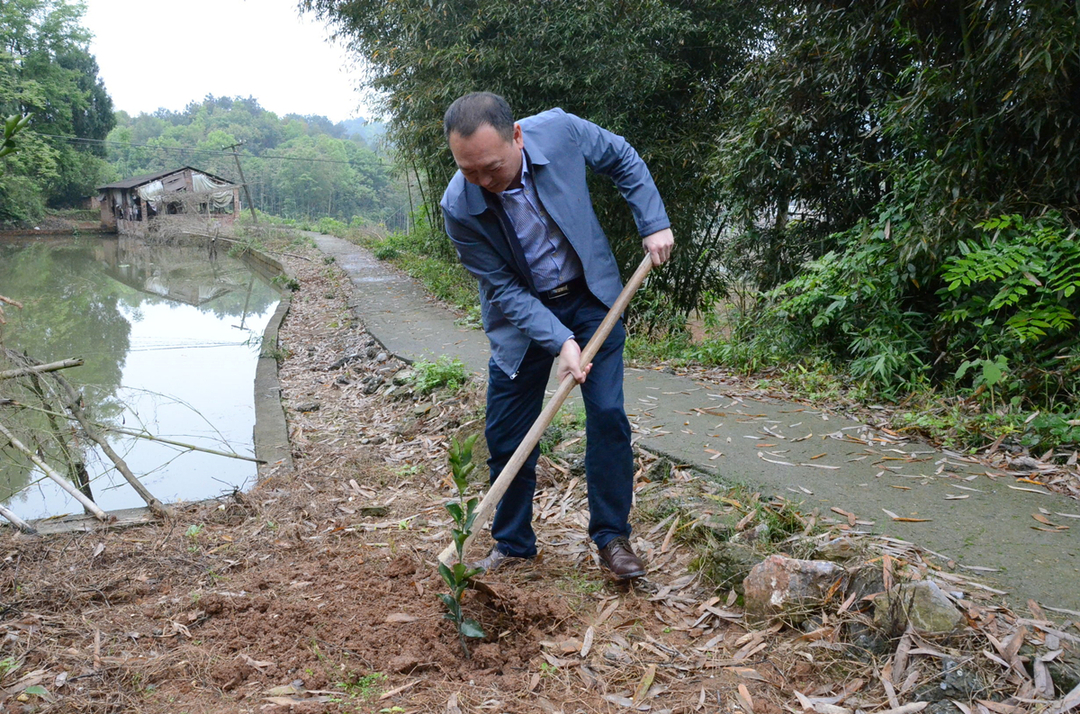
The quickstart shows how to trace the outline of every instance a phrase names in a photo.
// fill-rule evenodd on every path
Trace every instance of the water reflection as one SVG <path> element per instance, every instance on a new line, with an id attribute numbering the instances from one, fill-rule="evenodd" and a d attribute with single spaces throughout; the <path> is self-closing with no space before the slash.
<path id="1" fill-rule="evenodd" d="M 45 362 L 78 356 L 86 364 L 65 374 L 83 393 L 87 410 L 96 421 L 138 429 L 188 443 L 251 454 L 252 385 L 262 332 L 279 299 L 269 282 L 242 262 L 199 242 L 152 246 L 130 238 L 69 239 L 0 244 L 0 294 L 23 302 L 22 310 L 9 309 L 2 335 L 3 344 Z M 205 498 L 254 480 L 254 464 L 194 452 L 181 454 L 161 444 L 110 435 L 110 442 L 157 498 L 167 502 Z M 95 500 L 106 510 L 142 505 L 142 501 L 91 445 L 82 443 L 64 419 L 36 411 L 0 405 L 0 420 L 17 431 L 52 464 L 61 464 L 65 453 L 86 464 Z M 6 448 L 0 456 L 0 499 L 23 519 L 79 511 L 82 507 L 23 459 Z M 37 389 L 49 389 L 47 378 L 31 383 L 0 382 L 0 396 L 24 404 L 39 404 Z"/>

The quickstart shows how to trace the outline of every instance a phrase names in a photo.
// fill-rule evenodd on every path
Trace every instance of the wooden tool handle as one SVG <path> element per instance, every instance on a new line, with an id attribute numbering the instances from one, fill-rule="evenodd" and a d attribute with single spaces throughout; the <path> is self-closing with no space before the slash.
<path id="1" fill-rule="evenodd" d="M 532 426 L 479 505 L 472 529 L 472 533 L 464 544 L 462 554 L 466 552 L 476 534 L 487 524 L 497 505 L 529 455 L 540 440 L 543 433 L 577 382 L 572 375 L 567 374 L 560 383 L 555 393 Z M 623 289 L 581 354 L 581 367 L 588 365 L 593 359 L 652 268 L 651 255 L 647 255 Z M 452 543 L 439 554 L 439 560 L 450 566 L 457 551 Z"/>

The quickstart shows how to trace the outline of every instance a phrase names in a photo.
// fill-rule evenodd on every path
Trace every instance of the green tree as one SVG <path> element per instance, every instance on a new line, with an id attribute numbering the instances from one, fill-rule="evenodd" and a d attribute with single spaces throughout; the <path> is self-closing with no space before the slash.
<path id="1" fill-rule="evenodd" d="M 324 117 L 290 114 L 282 118 L 261 108 L 256 100 L 209 96 L 198 102 L 192 102 L 181 112 L 160 111 L 132 117 L 123 112 L 116 113 L 117 125 L 109 135 L 109 154 L 115 176 L 127 177 L 190 165 L 231 180 L 239 180 L 231 152 L 222 148 L 241 141 L 241 159 L 254 203 L 260 210 L 285 217 L 309 219 L 328 215 L 349 223 L 356 215 L 375 222 L 401 209 L 407 199 L 390 178 L 390 166 L 358 136 L 348 138 L 344 124 L 334 124 Z"/>
<path id="2" fill-rule="evenodd" d="M 1074 214 L 1080 193 L 1080 14 L 1075 3 L 947 0 L 943 2 L 817 2 L 773 0 L 765 52 L 730 86 L 732 112 L 722 126 L 715 167 L 725 189 L 721 199 L 738 218 L 738 229 L 726 255 L 727 263 L 768 287 L 792 276 L 803 262 L 838 247 L 837 235 L 879 212 L 878 205 L 912 206 L 909 231 L 891 234 L 900 261 L 915 257 L 922 277 L 930 276 L 961 239 L 972 239 L 978 222 L 1006 212 L 1034 216 L 1048 206 Z M 923 281 L 925 294 L 933 295 L 935 286 Z"/>
<path id="3" fill-rule="evenodd" d="M 502 94 L 521 116 L 559 106 L 627 137 L 649 164 L 673 222 L 679 246 L 669 267 L 650 278 L 651 287 L 662 289 L 669 299 L 654 302 L 685 311 L 694 306 L 701 291 L 720 277 L 713 254 L 724 227 L 724 212 L 716 201 L 716 177 L 706 170 L 715 129 L 725 113 L 721 93 L 727 81 L 752 59 L 765 10 L 761 3 L 733 1 L 607 0 L 585 3 L 568 0 L 534 0 L 527 2 L 463 0 L 404 0 L 392 3 L 369 0 L 304 0 L 301 6 L 332 22 L 369 69 L 371 84 L 384 100 L 383 108 L 390 117 L 390 135 L 402 163 L 419 176 L 430 225 L 442 225 L 436 204 L 455 166 L 442 136 L 441 116 L 453 99 L 469 91 L 488 90 Z M 592 195 L 625 273 L 640 261 L 641 249 L 629 211 L 608 182 L 599 180 Z M 451 255 L 448 238 L 440 248 Z"/>
<path id="4" fill-rule="evenodd" d="M 812 2 L 784 0 L 770 3 L 772 20 L 762 56 L 729 86 L 732 112 L 722 126 L 714 168 L 722 180 L 721 202 L 730 208 L 738 226 L 723 254 L 728 267 L 757 286 L 775 287 L 767 313 L 781 320 L 769 338 L 783 337 L 798 355 L 812 350 L 847 364 L 851 372 L 892 393 L 928 376 L 936 383 L 967 383 L 978 363 L 993 372 L 1007 363 L 1011 382 L 996 389 L 1032 406 L 1076 403 L 1078 347 L 1073 276 L 1080 270 L 1080 255 L 1070 250 L 1080 209 L 1080 14 L 1076 4 L 1037 0 L 1029 2 Z"/>
<path id="5" fill-rule="evenodd" d="M 104 149 L 92 140 L 105 139 L 114 122 L 111 101 L 98 75 L 97 63 L 88 50 L 89 34 L 80 24 L 85 6 L 60 0 L 15 0 L 0 4 L 0 115 L 31 112 L 35 115 L 24 135 L 20 154 L 10 161 L 0 181 L 0 221 L 37 221 L 46 205 L 66 206 L 92 193 L 104 170 Z M 69 141 L 66 137 L 91 140 L 87 142 Z"/>

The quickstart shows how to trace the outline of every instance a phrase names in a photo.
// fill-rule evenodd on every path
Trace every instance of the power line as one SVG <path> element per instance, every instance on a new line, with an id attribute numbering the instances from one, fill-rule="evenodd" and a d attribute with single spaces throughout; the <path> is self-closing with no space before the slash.
<path id="1" fill-rule="evenodd" d="M 185 147 L 173 147 L 86 138 L 67 135 L 59 135 L 34 132 L 27 132 L 43 137 L 63 140 L 73 143 L 78 143 L 110 145 L 194 154 L 206 154 L 220 157 L 227 156 L 223 151 Z M 394 168 L 393 164 L 377 157 L 373 160 L 358 162 L 319 158 L 308 158 L 302 157 L 259 154 L 240 154 L 247 157 L 274 160 L 299 161 L 340 164 L 364 168 L 377 164 L 385 167 Z"/>

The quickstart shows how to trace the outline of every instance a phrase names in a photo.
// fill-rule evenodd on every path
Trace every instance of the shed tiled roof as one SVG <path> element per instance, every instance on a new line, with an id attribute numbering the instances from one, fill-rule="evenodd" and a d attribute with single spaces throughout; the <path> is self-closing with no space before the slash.
<path id="1" fill-rule="evenodd" d="M 100 190 L 115 188 L 118 189 L 128 189 L 140 186 L 173 174 L 179 173 L 186 170 L 204 174 L 212 178 L 234 185 L 230 180 L 213 175 L 208 172 L 188 166 L 184 166 L 177 168 L 168 170 L 134 177 L 117 182 L 97 187 Z"/>

